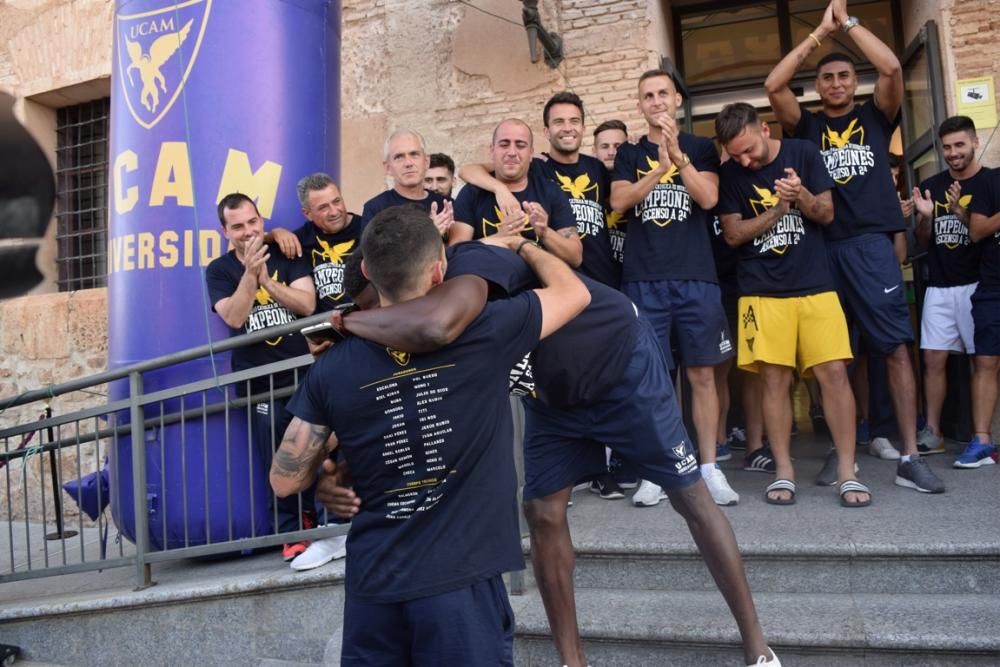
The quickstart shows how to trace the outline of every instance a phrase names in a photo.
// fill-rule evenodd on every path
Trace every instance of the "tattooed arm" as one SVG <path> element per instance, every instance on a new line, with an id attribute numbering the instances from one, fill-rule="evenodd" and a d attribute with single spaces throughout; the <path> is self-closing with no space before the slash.
<path id="1" fill-rule="evenodd" d="M 297 417 L 293 417 L 286 431 L 279 448 L 274 455 L 270 472 L 270 483 L 277 497 L 286 497 L 305 490 L 313 484 L 322 461 L 327 452 L 336 447 L 336 439 L 329 427 L 305 422 Z"/>

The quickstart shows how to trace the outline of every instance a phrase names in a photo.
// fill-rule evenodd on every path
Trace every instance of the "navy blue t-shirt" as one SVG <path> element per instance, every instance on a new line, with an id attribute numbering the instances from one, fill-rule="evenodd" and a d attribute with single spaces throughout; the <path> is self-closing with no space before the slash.
<path id="1" fill-rule="evenodd" d="M 492 235 L 498 231 L 502 218 L 502 214 L 497 205 L 494 194 L 470 184 L 463 187 L 454 203 L 454 221 L 470 225 L 473 229 L 473 238 L 477 239 Z M 532 202 L 539 203 L 548 215 L 548 225 L 550 229 L 557 230 L 576 227 L 576 218 L 570 205 L 563 193 L 551 182 L 536 172 L 529 171 L 527 187 L 521 191 L 512 193 L 519 202 Z M 537 241 L 534 231 L 528 221 L 520 232 L 524 238 Z"/>
<path id="2" fill-rule="evenodd" d="M 425 189 L 425 197 L 421 200 L 414 200 L 403 196 L 394 189 L 389 189 L 367 201 L 364 205 L 359 227 L 359 237 L 370 220 L 381 211 L 394 206 L 409 205 L 414 205 L 429 213 L 432 203 L 436 203 L 439 212 L 447 199 L 440 194 Z"/>
<path id="3" fill-rule="evenodd" d="M 619 266 L 619 274 L 624 263 L 624 250 L 629 220 L 628 215 L 619 213 L 612 210 L 608 210 L 606 218 L 606 225 L 608 230 L 609 238 L 611 244 L 612 256 Z"/>
<path id="4" fill-rule="evenodd" d="M 904 230 L 904 222 L 889 164 L 889 145 L 891 137 L 899 123 L 899 114 L 891 124 L 871 99 L 859 106 L 855 106 L 849 114 L 834 118 L 802 108 L 800 120 L 793 137 L 807 140 L 819 146 L 829 174 L 836 184 L 833 190 L 835 221 L 824 230 L 828 240 L 840 240 L 868 233 L 892 233 Z"/>
<path id="5" fill-rule="evenodd" d="M 232 350 L 231 363 L 233 372 L 308 354 L 308 347 L 303 337 L 297 333 L 291 333 L 248 346 Z M 217 302 L 233 295 L 244 273 L 244 266 L 232 250 L 212 261 L 206 269 L 206 281 L 213 312 Z M 240 329 L 230 329 L 230 333 L 235 336 L 289 323 L 297 319 L 295 314 L 275 300 L 264 288 L 259 287 L 248 318 Z M 289 285 L 300 278 L 310 275 L 310 265 L 302 259 L 286 259 L 276 244 L 269 244 L 268 271 L 274 281 Z M 294 371 L 288 371 L 275 375 L 275 388 L 294 385 Z M 255 393 L 267 391 L 269 386 L 268 377 L 251 380 L 251 390 Z"/>
<path id="6" fill-rule="evenodd" d="M 537 344 L 541 328 L 541 304 L 532 292 L 510 299 L 491 302 L 455 343 L 432 353 L 411 356 L 354 336 L 336 345 L 317 360 L 288 406 L 290 412 L 308 423 L 323 425 L 334 430 L 354 481 L 354 489 L 363 502 L 353 521 L 347 540 L 346 592 L 359 601 L 376 604 L 394 603 L 456 590 L 501 573 L 523 568 L 516 496 L 517 485 L 513 457 L 513 430 L 508 393 L 509 369 Z"/>
<path id="7" fill-rule="evenodd" d="M 344 285 L 344 274 L 345 258 L 353 254 L 360 246 L 361 226 L 357 215 L 349 213 L 347 227 L 334 234 L 327 234 L 309 220 L 294 232 L 303 249 L 303 255 L 308 261 L 312 269 L 313 280 L 317 295 L 316 313 L 330 311 L 341 303 L 350 302 L 345 298 Z"/>
<path id="8" fill-rule="evenodd" d="M 821 227 L 804 216 L 798 208 L 792 207 L 769 230 L 739 247 L 738 280 L 741 295 L 789 297 L 816 294 L 834 289 Z M 774 188 L 775 181 L 786 176 L 784 169 L 792 167 L 798 175 L 804 188 L 816 196 L 833 188 L 833 183 L 815 145 L 802 140 L 786 139 L 781 141 L 778 153 L 770 163 L 755 171 L 730 160 L 723 164 L 720 173 L 720 200 L 717 209 L 719 215 L 739 214 L 745 221 L 759 216 L 780 203 Z"/>
<path id="9" fill-rule="evenodd" d="M 629 226 L 629 241 L 625 247 L 623 281 L 665 280 L 698 280 L 717 283 L 710 238 L 709 215 L 690 196 L 676 168 L 672 166 L 645 198 L 634 207 Z M 635 144 L 624 143 L 618 148 L 612 180 L 634 183 L 658 166 L 658 146 L 644 136 Z M 679 138 L 680 148 L 691 160 L 694 167 L 700 171 L 719 172 L 719 158 L 712 141 L 682 132 Z"/>
<path id="10" fill-rule="evenodd" d="M 590 156 L 579 154 L 577 163 L 567 164 L 536 158 L 531 162 L 531 169 L 536 170 L 556 185 L 565 194 L 575 217 L 577 229 L 583 248 L 583 259 L 579 269 L 585 275 L 617 289 L 621 281 L 621 264 L 614 259 L 607 225 L 608 203 L 610 180 L 608 171 L 602 162 Z"/>
<path id="11" fill-rule="evenodd" d="M 946 170 L 923 181 L 919 187 L 921 193 L 929 191 L 934 204 L 927 258 L 928 272 L 928 286 L 939 287 L 948 287 L 971 284 L 979 280 L 980 263 L 983 244 L 970 242 L 967 225 L 950 212 L 948 189 L 955 180 Z M 960 204 L 969 211 L 972 202 L 978 197 L 986 197 L 989 168 L 983 167 L 973 176 L 961 181 Z"/>
<path id="12" fill-rule="evenodd" d="M 728 245 L 725 240 L 721 223 L 716 210 L 710 212 L 713 255 L 721 293 L 726 296 L 731 298 L 739 294 L 737 277 L 738 249 Z"/>
<path id="13" fill-rule="evenodd" d="M 622 379 L 631 358 L 638 332 L 637 314 L 632 302 L 619 291 L 578 273 L 579 277 L 591 293 L 591 302 L 578 316 L 539 343 L 531 355 L 536 396 L 547 405 L 563 408 L 578 407 L 599 401 Z M 468 242 L 449 247 L 447 278 L 463 275 L 476 275 L 491 283 L 491 297 L 501 298 L 539 287 L 535 274 L 521 258 L 511 251 L 474 242 Z"/>
<path id="14" fill-rule="evenodd" d="M 980 242 L 982 247 L 978 291 L 989 292 L 1000 292 L 1000 230 Z M 981 197 L 974 196 L 970 204 L 970 212 L 984 215 L 990 217 L 1000 212 L 1000 169 L 992 169 L 987 175 Z"/>

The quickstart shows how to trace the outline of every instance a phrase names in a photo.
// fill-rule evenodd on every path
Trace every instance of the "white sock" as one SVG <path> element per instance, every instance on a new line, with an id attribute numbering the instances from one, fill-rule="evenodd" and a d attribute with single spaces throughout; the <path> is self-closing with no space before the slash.
<path id="1" fill-rule="evenodd" d="M 914 455 L 902 455 L 900 460 L 903 463 L 911 461 L 912 458 L 914 458 Z"/>
<path id="2" fill-rule="evenodd" d="M 716 467 L 716 463 L 710 463 L 706 464 L 701 464 L 700 467 L 701 474 L 703 478 L 707 478 Z"/>

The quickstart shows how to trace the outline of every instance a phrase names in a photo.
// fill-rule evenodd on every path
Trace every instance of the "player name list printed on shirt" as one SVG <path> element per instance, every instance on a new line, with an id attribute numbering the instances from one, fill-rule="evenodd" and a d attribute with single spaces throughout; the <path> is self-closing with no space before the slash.
<path id="1" fill-rule="evenodd" d="M 391 422 L 390 430 L 383 435 L 382 464 L 398 471 L 405 484 L 386 493 L 393 499 L 387 500 L 385 518 L 405 521 L 416 512 L 426 511 L 434 507 L 444 495 L 450 471 L 446 470 L 444 450 L 450 445 L 449 438 L 453 431 L 450 419 L 438 415 L 434 407 L 449 393 L 449 388 L 441 382 L 440 374 L 455 366 L 451 364 L 422 370 L 410 368 L 397 372 L 390 378 L 374 382 L 363 388 L 375 390 L 375 399 Z M 414 410 L 417 414 L 416 422 L 407 419 L 407 412 Z M 413 396 L 413 405 L 408 405 L 403 396 Z"/>

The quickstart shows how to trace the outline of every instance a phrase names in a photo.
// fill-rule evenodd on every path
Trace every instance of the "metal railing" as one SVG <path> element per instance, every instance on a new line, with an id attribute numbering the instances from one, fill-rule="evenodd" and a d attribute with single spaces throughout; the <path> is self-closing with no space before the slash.
<path id="1" fill-rule="evenodd" d="M 137 589 L 152 585 L 152 564 L 171 560 L 249 550 L 347 533 L 347 524 L 309 528 L 300 521 L 295 531 L 277 531 L 277 507 L 251 440 L 255 410 L 270 404 L 270 419 L 277 419 L 276 403 L 290 395 L 313 358 L 309 355 L 147 392 L 143 381 L 151 373 L 296 331 L 305 326 L 327 320 L 328 314 L 319 314 L 284 325 L 163 356 L 23 394 L 0 403 L 0 415 L 17 406 L 47 405 L 51 398 L 108 383 L 113 395 L 106 405 L 53 416 L 43 410 L 40 420 L 0 429 L 0 524 L 6 522 L 6 535 L 0 535 L 0 582 L 130 566 L 135 567 Z M 103 507 L 109 500 L 119 532 L 132 533 L 133 548 L 120 540 L 110 554 L 103 548 L 110 524 Z M 66 497 L 101 509 L 91 521 L 62 507 Z M 294 386 L 275 387 L 276 374 L 294 372 Z M 266 378 L 267 391 L 251 392 L 251 380 Z M 91 487 L 73 486 L 69 497 L 63 485 L 76 480 L 90 481 Z M 112 460 L 107 489 L 101 483 L 106 460 Z M 259 508 L 266 507 L 269 516 L 261 517 Z M 40 508 L 41 523 L 32 520 Z M 241 501 L 237 489 L 248 492 Z M 15 513 L 14 506 L 19 502 L 23 510 Z M 45 532 L 54 522 L 55 532 Z"/>

